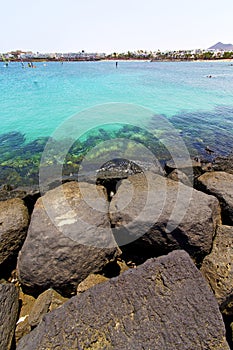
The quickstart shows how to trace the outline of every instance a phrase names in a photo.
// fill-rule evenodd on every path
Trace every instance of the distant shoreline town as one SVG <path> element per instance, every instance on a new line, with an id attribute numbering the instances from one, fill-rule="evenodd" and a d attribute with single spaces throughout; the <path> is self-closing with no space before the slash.
<path id="1" fill-rule="evenodd" d="M 110 54 L 102 53 L 88 53 L 83 50 L 79 52 L 59 53 L 45 53 L 26 51 L 18 50 L 0 54 L 0 61 L 14 62 L 35 61 L 89 61 L 112 60 L 139 60 L 162 61 L 189 61 L 208 60 L 233 59 L 233 45 L 218 43 L 207 49 L 184 50 L 166 51 L 159 51 L 161 50 L 153 51 L 140 50 L 134 51 L 129 51 L 121 53 L 114 52 Z"/>

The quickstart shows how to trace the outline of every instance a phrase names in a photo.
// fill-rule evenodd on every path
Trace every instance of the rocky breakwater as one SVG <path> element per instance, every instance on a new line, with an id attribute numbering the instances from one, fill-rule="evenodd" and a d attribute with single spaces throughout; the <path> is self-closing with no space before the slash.
<path id="1" fill-rule="evenodd" d="M 8 322 L 10 330 L 7 343 L 14 350 L 16 341 L 17 350 L 50 349 L 162 349 L 198 349 L 229 349 L 226 338 L 232 346 L 230 328 L 233 313 L 232 300 L 232 226 L 221 225 L 225 216 L 222 201 L 213 191 L 206 193 L 202 192 L 203 187 L 196 189 L 168 178 L 161 171 L 141 170 L 124 162 L 126 168 L 118 170 L 114 167 L 113 172 L 107 167 L 108 175 L 101 169 L 97 182 L 68 182 L 45 193 L 36 203 L 31 215 L 29 229 L 25 228 L 24 244 L 19 253 L 16 273 L 9 279 L 11 285 L 2 279 L 6 277 L 1 270 L 1 287 L 7 285 L 14 289 L 16 304 L 14 314 L 8 304 L 4 304 L 3 322 Z M 10 322 L 7 318 L 17 313 Z M 202 174 L 195 183 L 201 183 Z M 9 199 L 2 202 L 5 206 Z M 18 254 L 18 247 L 14 254 Z"/>

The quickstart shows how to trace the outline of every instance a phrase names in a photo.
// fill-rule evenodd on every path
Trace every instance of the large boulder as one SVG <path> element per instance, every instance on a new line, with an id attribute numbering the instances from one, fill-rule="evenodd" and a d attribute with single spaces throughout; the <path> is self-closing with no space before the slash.
<path id="1" fill-rule="evenodd" d="M 175 249 L 183 249 L 187 251 L 195 258 L 200 259 L 210 252 L 212 245 L 212 241 L 215 233 L 216 225 L 220 223 L 220 207 L 218 201 L 215 197 L 207 195 L 183 184 L 151 173 L 146 173 L 145 175 L 139 174 L 132 176 L 126 180 L 123 180 L 119 186 L 116 194 L 113 198 L 110 204 L 110 218 L 116 240 L 120 246 L 130 243 L 140 248 L 141 252 L 149 250 L 148 249 L 152 250 L 152 256 L 161 255 Z"/>
<path id="2" fill-rule="evenodd" d="M 49 288 L 53 288 L 64 295 L 69 295 L 76 292 L 76 286 L 91 273 L 95 273 L 101 271 L 105 265 L 119 254 L 119 248 L 116 247 L 116 243 L 112 235 L 108 217 L 108 204 L 105 192 L 103 187 L 85 183 L 70 182 L 46 193 L 43 197 L 39 198 L 33 212 L 27 238 L 18 258 L 18 271 L 19 279 L 23 286 L 25 291 L 35 292 L 38 293 Z"/>
<path id="3" fill-rule="evenodd" d="M 233 268 L 232 264 L 233 260 L 233 227 L 227 226 L 218 226 L 217 233 L 213 243 L 213 247 L 211 253 L 204 258 L 201 270 L 204 275 L 209 283 L 222 310 L 233 300 Z"/>
<path id="4" fill-rule="evenodd" d="M 215 171 L 213 172 L 209 172 L 204 174 L 197 179 L 197 185 L 199 189 L 207 193 L 215 196 L 219 199 L 222 210 L 222 216 L 224 224 L 229 225 L 233 225 L 233 185 L 232 187 L 233 179 L 233 175 L 225 172 Z"/>
<path id="5" fill-rule="evenodd" d="M 18 300 L 18 289 L 12 284 L 6 283 L 8 284 L 0 284 L 0 306 L 1 304 L 0 311 L 0 349 L 5 350 L 10 350 L 14 333 L 18 312 L 19 303 Z"/>
<path id="6" fill-rule="evenodd" d="M 195 266 L 188 254 L 183 251 L 175 251 L 166 256 L 149 260 L 138 268 L 129 270 L 118 277 L 92 288 L 80 295 L 73 297 L 60 308 L 45 316 L 39 326 L 28 335 L 20 340 L 17 350 L 66 349 L 72 350 L 77 349 L 104 349 L 125 350 L 132 349 L 175 350 L 200 349 L 225 350 L 229 349 L 225 337 L 225 327 L 216 300 L 201 274 Z"/>
<path id="7" fill-rule="evenodd" d="M 7 262 L 10 259 L 19 251 L 25 239 L 29 222 L 29 216 L 28 211 L 24 203 L 21 199 L 15 198 L 17 199 L 11 199 L 4 201 L 0 202 L 0 265 Z"/>

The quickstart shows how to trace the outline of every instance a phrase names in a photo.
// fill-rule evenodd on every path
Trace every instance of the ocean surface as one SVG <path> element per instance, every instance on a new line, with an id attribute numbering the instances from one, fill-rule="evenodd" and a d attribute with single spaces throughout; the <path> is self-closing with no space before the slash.
<path id="1" fill-rule="evenodd" d="M 62 146 L 55 143 L 59 137 L 76 139 L 76 143 L 69 143 L 69 151 L 64 168 L 69 172 L 74 171 L 73 164 L 78 169 L 82 156 L 104 140 L 126 138 L 139 142 L 153 151 L 153 137 L 157 137 L 154 149 L 159 150 L 157 157 L 163 159 L 170 157 L 163 149 L 165 138 L 176 142 L 177 135 L 181 137 L 191 155 L 200 155 L 204 158 L 206 145 L 214 151 L 214 155 L 227 154 L 232 151 L 233 131 L 233 66 L 231 62 L 165 62 L 119 61 L 117 70 L 114 61 L 103 61 L 99 62 L 47 62 L 35 63 L 36 68 L 22 68 L 21 63 L 10 63 L 7 68 L 0 61 L 0 184 L 7 183 L 17 184 L 33 183 L 38 180 L 38 168 L 42 153 L 49 137 L 54 140 L 54 147 L 58 153 Z M 71 120 L 75 125 L 75 132 L 69 131 L 67 124 Z M 92 123 L 95 128 L 92 132 Z M 166 121 L 170 124 L 167 128 Z M 161 149 L 158 142 L 162 143 Z"/>

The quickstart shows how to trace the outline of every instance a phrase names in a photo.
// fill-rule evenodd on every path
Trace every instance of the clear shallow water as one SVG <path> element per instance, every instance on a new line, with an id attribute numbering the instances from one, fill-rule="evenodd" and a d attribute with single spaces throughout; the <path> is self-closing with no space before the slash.
<path id="1" fill-rule="evenodd" d="M 30 165 L 29 157 L 36 157 L 36 163 L 46 141 L 40 137 L 50 136 L 61 123 L 71 116 L 87 108 L 104 103 L 117 102 L 136 104 L 151 109 L 155 115 L 163 115 L 174 125 L 192 153 L 202 153 L 206 145 L 213 147 L 217 154 L 225 154 L 231 151 L 233 136 L 233 66 L 228 62 L 163 62 L 119 62 L 117 70 L 115 66 L 115 62 L 85 62 L 45 63 L 36 63 L 36 69 L 27 68 L 22 69 L 20 63 L 11 63 L 7 69 L 0 62 L 0 110 L 1 134 L 9 134 L 0 138 L 0 164 L 5 172 L 7 167 L 20 168 L 19 163 L 25 170 L 24 178 L 29 176 L 25 164 L 25 158 Z M 136 121 L 149 129 L 152 133 L 156 132 L 156 121 L 152 118 L 145 121 L 143 115 L 136 114 Z M 101 123 L 108 123 L 108 115 L 104 114 Z M 79 121 L 85 130 L 85 118 Z M 24 135 L 24 139 L 15 131 Z M 212 78 L 206 78 L 210 74 Z M 0 177 L 0 181 L 5 180 Z"/>

